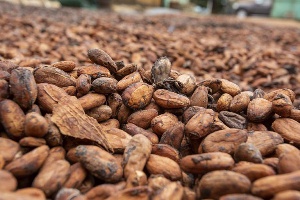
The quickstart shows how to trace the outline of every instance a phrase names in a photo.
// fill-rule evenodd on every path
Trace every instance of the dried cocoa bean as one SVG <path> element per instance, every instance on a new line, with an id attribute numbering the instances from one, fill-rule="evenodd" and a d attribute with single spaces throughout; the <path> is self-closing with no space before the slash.
<path id="1" fill-rule="evenodd" d="M 180 167 L 179 166 L 177 163 L 169 158 L 151 154 L 146 164 L 146 168 L 150 174 L 161 174 L 167 178 L 171 180 L 180 180 L 182 176 Z"/>

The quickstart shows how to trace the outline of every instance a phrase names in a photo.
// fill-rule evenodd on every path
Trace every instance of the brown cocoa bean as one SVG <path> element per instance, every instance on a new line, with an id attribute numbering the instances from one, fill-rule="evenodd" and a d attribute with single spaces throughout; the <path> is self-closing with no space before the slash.
<path id="1" fill-rule="evenodd" d="M 294 172 L 281 175 L 278 175 L 268 176 L 257 180 L 253 183 L 251 191 L 254 195 L 264 198 L 269 198 L 275 195 L 280 192 L 287 190 L 300 190 L 300 170 Z"/>
<path id="2" fill-rule="evenodd" d="M 33 174 L 38 171 L 44 162 L 48 155 L 49 151 L 49 147 L 45 145 L 38 147 L 26 154 L 14 160 L 5 166 L 5 170 L 11 172 L 14 176 L 19 177 L 27 176 Z"/>
<path id="3" fill-rule="evenodd" d="M 76 84 L 76 80 L 67 73 L 57 68 L 49 66 L 44 66 L 46 67 L 41 67 L 35 68 L 34 72 L 33 73 L 36 83 L 46 83 L 55 85 L 59 87 L 75 86 Z"/>
<path id="4" fill-rule="evenodd" d="M 9 171 L 3 170 L 0 169 L 0 192 L 15 191 L 17 187 L 17 180 Z"/>
<path id="5" fill-rule="evenodd" d="M 49 129 L 49 125 L 47 121 L 44 117 L 37 113 L 33 112 L 26 114 L 25 119 L 25 126 L 24 131 L 26 135 L 26 136 L 39 137 L 44 137 L 47 133 Z"/>
<path id="6" fill-rule="evenodd" d="M 108 94 L 116 92 L 117 88 L 117 80 L 113 78 L 103 77 L 102 77 L 95 79 L 92 83 L 92 87 L 95 92 L 101 94 Z"/>
<path id="7" fill-rule="evenodd" d="M 176 149 L 179 149 L 183 138 L 184 136 L 184 125 L 182 122 L 178 122 L 178 123 L 166 130 L 162 135 L 160 141 L 161 144 L 168 144 Z"/>
<path id="8" fill-rule="evenodd" d="M 76 147 L 76 155 L 85 168 L 93 175 L 102 180 L 108 182 L 116 182 L 120 181 L 120 180 L 123 175 L 123 171 L 122 167 L 118 165 L 115 158 L 109 153 L 96 146 L 84 145 L 80 145 Z"/>
<path id="9" fill-rule="evenodd" d="M 216 170 L 229 169 L 234 166 L 234 161 L 230 155 L 226 153 L 220 152 L 210 152 L 212 153 L 208 153 L 196 154 L 183 157 L 180 162 L 180 166 L 182 170 L 189 173 L 200 174 Z"/>
<path id="10" fill-rule="evenodd" d="M 151 127 L 154 133 L 155 133 L 159 136 L 160 136 L 166 131 L 170 128 L 174 126 L 174 125 L 178 123 L 178 118 L 174 115 L 170 113 L 165 113 L 160 115 L 159 115 L 153 118 L 151 122 Z"/>
<path id="11" fill-rule="evenodd" d="M 24 129 L 25 115 L 21 108 L 20 108 L 18 104 L 11 100 L 7 99 L 0 102 L 0 113 L 1 123 L 4 128 L 6 132 L 10 137 L 19 139 L 24 136 Z"/>
<path id="12" fill-rule="evenodd" d="M 70 166 L 70 175 L 68 179 L 63 183 L 63 187 L 66 188 L 78 188 L 82 183 L 86 177 L 87 176 L 87 172 L 86 171 L 82 165 L 82 164 L 77 162 L 77 163 L 74 164 Z"/>
<path id="13" fill-rule="evenodd" d="M 231 102 L 233 99 L 233 98 L 230 94 L 226 93 L 225 93 L 218 99 L 217 104 L 217 108 L 216 106 L 217 111 L 228 111 L 230 107 L 231 103 Z"/>
<path id="14" fill-rule="evenodd" d="M 171 146 L 167 144 L 153 144 L 151 153 L 157 155 L 169 158 L 173 160 L 178 163 L 179 163 L 180 156 L 179 153 L 176 149 Z"/>
<path id="15" fill-rule="evenodd" d="M 179 182 L 171 182 L 163 188 L 159 192 L 154 195 L 153 200 L 167 199 L 180 200 L 182 199 L 184 190 L 183 189 L 183 188 Z"/>
<path id="16" fill-rule="evenodd" d="M 247 125 L 247 119 L 242 116 L 238 114 L 231 112 L 225 111 L 221 111 L 218 116 L 219 119 L 226 125 L 230 128 L 245 129 Z"/>
<path id="17" fill-rule="evenodd" d="M 7 163 L 13 160 L 15 156 L 18 152 L 20 149 L 20 145 L 16 142 L 10 139 L 6 138 L 0 137 L 0 154 Z"/>
<path id="18" fill-rule="evenodd" d="M 20 107 L 26 110 L 31 108 L 37 97 L 37 87 L 36 82 L 31 71 L 24 68 L 20 68 L 12 70 L 10 78 L 10 92 L 13 96 L 13 100 L 20 105 Z"/>
<path id="19" fill-rule="evenodd" d="M 250 99 L 249 95 L 243 92 L 239 94 L 235 96 L 234 96 L 230 103 L 229 110 L 232 112 L 239 113 L 247 109 L 249 102 L 250 104 Z"/>
<path id="20" fill-rule="evenodd" d="M 182 94 L 189 95 L 193 93 L 196 87 L 196 81 L 195 77 L 188 74 L 181 74 L 183 75 L 179 75 L 176 79 L 176 81 L 178 81 L 178 83 L 176 82 L 175 84 L 176 86 Z"/>
<path id="21" fill-rule="evenodd" d="M 46 145 L 46 140 L 42 138 L 27 137 L 23 137 L 25 138 L 22 138 L 19 142 L 20 145 L 24 147 L 38 147 L 44 145 Z"/>
<path id="22" fill-rule="evenodd" d="M 263 177 L 275 175 L 276 173 L 272 168 L 264 164 L 256 164 L 249 162 L 242 161 L 242 162 L 237 163 L 231 170 L 233 171 L 244 175 L 252 182 Z"/>
<path id="23" fill-rule="evenodd" d="M 234 154 L 234 158 L 236 162 L 242 161 L 246 161 L 256 163 L 262 163 L 263 161 L 262 156 L 259 150 L 253 144 L 249 143 L 241 143 L 235 151 Z"/>
<path id="24" fill-rule="evenodd" d="M 248 105 L 247 112 L 247 116 L 250 121 L 255 122 L 262 122 L 271 116 L 272 112 L 272 103 L 269 101 L 265 99 L 261 98 L 257 98 L 250 101 L 250 103 Z"/>
<path id="25" fill-rule="evenodd" d="M 283 139 L 278 133 L 270 131 L 255 131 L 253 132 L 248 132 L 248 138 L 246 143 L 250 143 L 254 145 L 257 149 L 258 148 L 261 153 L 262 156 L 265 156 L 272 153 L 276 148 L 276 146 L 282 143 L 283 143 Z"/>
<path id="26" fill-rule="evenodd" d="M 106 97 L 102 94 L 93 93 L 89 93 L 83 96 L 78 99 L 80 103 L 84 110 L 89 110 L 96 107 L 103 105 L 106 101 Z"/>
<path id="27" fill-rule="evenodd" d="M 126 147 L 123 155 L 124 155 L 123 165 L 124 167 L 124 177 L 127 178 L 130 174 L 135 172 L 137 170 L 141 171 L 144 169 L 146 162 L 148 159 L 151 153 L 152 146 L 150 141 L 148 138 L 141 134 L 136 134 L 138 135 L 133 136 Z"/>
<path id="28" fill-rule="evenodd" d="M 112 110 L 109 106 L 105 105 L 101 105 L 101 106 L 93 108 L 87 111 L 86 110 L 86 114 L 90 116 L 91 117 L 95 118 L 98 122 L 102 122 L 108 120 L 112 115 Z"/>
<path id="29" fill-rule="evenodd" d="M 95 63 L 105 67 L 112 73 L 116 73 L 117 71 L 117 67 L 115 63 L 112 59 L 106 52 L 101 49 L 92 49 L 88 50 L 88 56 L 91 61 Z"/>
<path id="30" fill-rule="evenodd" d="M 211 152 L 224 152 L 229 154 L 233 154 L 240 144 L 247 141 L 248 135 L 247 136 L 247 131 L 238 129 L 224 129 L 226 130 L 222 130 L 214 132 L 208 135 L 202 142 L 199 147 L 201 153 L 202 152 L 206 152 L 204 153 Z"/>
<path id="31" fill-rule="evenodd" d="M 167 178 L 173 181 L 176 180 L 180 180 L 182 177 L 181 170 L 178 164 L 174 161 L 169 158 L 157 155 L 151 154 L 146 164 L 146 168 L 150 174 L 161 174 Z"/>
<path id="32" fill-rule="evenodd" d="M 154 90 L 154 89 L 152 86 L 142 82 L 138 82 L 138 83 L 131 84 L 130 86 L 126 88 L 122 94 L 122 98 L 125 105 L 132 109 L 141 109 L 147 106 L 150 102 L 151 101 Z"/>
<path id="33" fill-rule="evenodd" d="M 48 197 L 59 190 L 68 178 L 70 174 L 70 165 L 67 161 L 63 160 L 58 160 L 53 162 L 48 164 L 48 165 L 43 167 L 43 168 L 38 174 L 35 178 L 32 184 L 33 187 L 40 189 L 45 193 Z"/>
<path id="34" fill-rule="evenodd" d="M 241 92 L 241 91 L 240 87 L 236 84 L 232 82 L 225 79 L 220 79 L 221 83 L 221 87 L 220 88 L 223 93 L 227 93 L 234 97 L 235 96 Z"/>
<path id="35" fill-rule="evenodd" d="M 300 199 L 300 191 L 292 190 L 285 190 L 287 191 L 283 191 L 278 193 L 274 196 L 273 200 L 281 200 L 292 199 L 290 200 L 294 199 L 297 200 L 295 199 Z"/>
<path id="36" fill-rule="evenodd" d="M 123 125 L 123 128 L 126 132 L 132 136 L 139 134 L 141 134 L 145 136 L 149 139 L 152 144 L 157 144 L 159 141 L 158 137 L 157 136 L 157 135 L 152 132 L 139 127 L 131 123 L 130 123 Z"/>
<path id="37" fill-rule="evenodd" d="M 190 100 L 186 97 L 182 95 L 163 89 L 158 89 L 153 93 L 153 97 L 156 103 L 160 106 L 164 108 L 171 109 L 178 108 L 182 108 L 186 107 L 190 105 Z"/>
<path id="38" fill-rule="evenodd" d="M 142 80 L 141 76 L 139 72 L 135 72 L 131 74 L 129 74 L 124 77 L 119 81 L 118 80 L 117 86 L 117 90 L 120 91 L 125 89 L 131 85 L 131 84 L 139 82 L 142 82 Z"/>
<path id="39" fill-rule="evenodd" d="M 52 67 L 55 67 L 62 70 L 66 72 L 70 72 L 71 71 L 76 67 L 76 63 L 72 61 L 60 61 L 55 63 L 54 64 L 53 62 Z"/>
<path id="40" fill-rule="evenodd" d="M 251 183 L 249 179 L 244 175 L 235 172 L 224 170 L 220 170 L 216 171 L 210 172 L 203 176 L 199 182 L 198 189 L 199 189 L 201 194 L 201 198 L 210 198 L 217 199 L 222 196 L 228 194 L 248 193 L 250 191 L 251 187 Z"/>
<path id="41" fill-rule="evenodd" d="M 158 116 L 158 113 L 156 109 L 146 109 L 148 110 L 143 110 L 137 111 L 133 113 L 128 117 L 127 122 L 130 123 L 135 124 L 135 125 L 144 129 L 145 129 L 149 128 L 151 124 L 151 120 L 155 117 Z"/>
<path id="42" fill-rule="evenodd" d="M 204 109 L 204 108 L 199 111 L 189 120 L 185 126 L 185 132 L 189 137 L 196 138 L 202 138 L 212 132 L 211 127 L 214 121 L 215 112 L 213 110 L 209 109 Z"/>
<path id="43" fill-rule="evenodd" d="M 147 185 L 147 178 L 146 174 L 142 171 L 138 171 L 138 170 L 134 172 L 129 175 L 126 181 L 126 184 L 125 188 L 131 188 L 139 186 L 143 186 Z"/>
<path id="44" fill-rule="evenodd" d="M 195 90 L 190 98 L 190 105 L 193 106 L 197 106 L 207 108 L 208 104 L 208 92 L 207 87 L 203 86 L 198 86 Z"/>
<path id="45" fill-rule="evenodd" d="M 86 94 L 90 91 L 91 87 L 91 77 L 89 75 L 85 74 L 82 74 L 77 78 L 76 83 L 76 91 L 78 92 L 77 96 L 81 96 L 80 97 Z"/>
<path id="46" fill-rule="evenodd" d="M 292 119 L 286 118 L 278 118 L 280 119 L 276 119 L 272 124 L 272 128 L 273 128 L 275 132 L 279 133 L 282 137 L 292 143 L 299 144 L 300 144 L 300 137 L 298 133 L 298 131 L 300 127 L 300 123 Z"/>

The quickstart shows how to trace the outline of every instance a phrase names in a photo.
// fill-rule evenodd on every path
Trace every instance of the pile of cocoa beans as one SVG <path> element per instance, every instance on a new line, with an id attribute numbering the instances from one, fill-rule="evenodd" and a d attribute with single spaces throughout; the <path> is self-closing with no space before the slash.
<path id="1" fill-rule="evenodd" d="M 294 108 L 295 93 L 289 89 L 279 89 L 266 93 L 260 89 L 253 91 L 242 91 L 238 85 L 226 79 L 213 78 L 197 82 L 194 76 L 176 71 L 167 57 L 160 57 L 148 71 L 134 64 L 115 61 L 102 49 L 89 49 L 86 56 L 92 61 L 89 65 L 79 66 L 74 61 L 61 61 L 37 67 L 21 67 L 8 60 L 0 61 L 0 112 L 1 126 L 0 149 L 0 200 L 23 199 L 40 200 L 44 199 L 69 200 L 156 199 L 184 200 L 201 199 L 296 199 L 300 197 L 300 110 Z"/>

